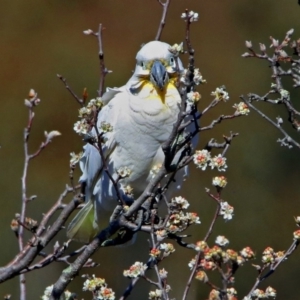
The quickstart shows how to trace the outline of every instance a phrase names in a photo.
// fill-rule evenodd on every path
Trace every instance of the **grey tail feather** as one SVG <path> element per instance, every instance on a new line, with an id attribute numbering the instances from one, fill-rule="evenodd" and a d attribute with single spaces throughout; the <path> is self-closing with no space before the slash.
<path id="1" fill-rule="evenodd" d="M 85 243 L 89 243 L 92 239 L 97 233 L 98 229 L 95 225 L 94 218 L 94 206 L 92 200 L 89 200 L 84 206 L 77 214 L 68 226 L 67 231 L 67 237 L 73 240 Z"/>

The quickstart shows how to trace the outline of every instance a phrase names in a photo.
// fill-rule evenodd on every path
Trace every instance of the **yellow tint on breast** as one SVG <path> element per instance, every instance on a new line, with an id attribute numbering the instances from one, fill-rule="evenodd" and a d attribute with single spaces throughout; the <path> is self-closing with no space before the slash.
<path id="1" fill-rule="evenodd" d="M 142 88 L 142 94 L 145 95 L 145 99 L 148 100 L 159 100 L 163 103 L 165 104 L 165 101 L 166 97 L 174 97 L 174 95 L 178 95 L 177 89 L 172 80 L 172 81 L 169 82 L 163 90 L 161 90 L 157 88 L 149 81 L 143 83 Z"/>

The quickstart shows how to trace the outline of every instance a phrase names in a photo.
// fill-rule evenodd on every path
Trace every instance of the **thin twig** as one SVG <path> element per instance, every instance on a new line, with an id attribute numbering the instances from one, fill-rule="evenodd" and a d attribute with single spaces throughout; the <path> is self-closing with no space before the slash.
<path id="1" fill-rule="evenodd" d="M 57 251 L 48 255 L 43 259 L 36 263 L 28 267 L 20 272 L 22 274 L 29 272 L 34 270 L 43 268 L 47 266 L 53 262 L 62 262 L 67 264 L 71 264 L 70 263 L 68 260 L 69 258 L 79 254 L 80 253 L 84 250 L 86 246 L 84 246 L 63 257 L 61 257 L 67 248 L 68 247 L 64 245 L 62 248 Z"/>
<path id="2" fill-rule="evenodd" d="M 102 40 L 102 34 L 103 28 L 102 24 L 99 24 L 98 34 L 97 37 L 98 37 L 99 51 L 98 56 L 99 54 L 100 70 L 100 78 L 99 85 L 98 96 L 100 97 L 103 95 L 104 91 L 104 86 L 105 78 L 108 72 L 107 68 L 105 67 L 104 56 Z"/>
<path id="3" fill-rule="evenodd" d="M 250 107 L 254 110 L 262 117 L 265 119 L 275 127 L 284 135 L 284 139 L 280 140 L 279 138 L 279 142 L 281 142 L 281 145 L 287 145 L 287 146 L 292 144 L 298 148 L 300 149 L 300 144 L 296 141 L 289 135 L 287 133 L 281 126 L 272 120 L 266 115 L 253 105 L 252 104 L 248 99 L 247 99 L 243 95 L 239 97 Z"/>
<path id="4" fill-rule="evenodd" d="M 28 124 L 26 128 L 24 130 L 24 163 L 22 179 L 21 178 L 22 186 L 22 204 L 21 209 L 20 220 L 19 218 L 21 224 L 24 224 L 26 215 L 27 197 L 27 175 L 30 158 L 30 156 L 28 152 L 28 142 L 34 115 L 32 108 L 28 108 L 29 115 L 28 120 Z M 20 300 L 26 300 L 26 284 L 25 275 L 20 275 L 19 279 L 20 287 Z M 23 239 L 24 235 L 24 227 L 19 225 L 18 236 L 19 249 L 20 253 L 22 253 L 24 245 Z"/>
<path id="5" fill-rule="evenodd" d="M 242 115 L 238 115 L 232 114 L 234 115 L 222 115 L 220 116 L 216 119 L 211 122 L 211 124 L 206 126 L 202 127 L 199 128 L 199 132 L 201 131 L 210 130 L 216 125 L 221 123 L 224 119 L 225 120 L 233 119 Z"/>
<path id="6" fill-rule="evenodd" d="M 162 17 L 161 18 L 159 27 L 156 35 L 155 40 L 160 40 L 163 29 L 165 25 L 165 22 L 168 9 L 169 5 L 171 0 L 166 0 L 163 4 L 162 0 L 158 0 L 158 2 L 162 5 L 163 9 Z"/>
<path id="7" fill-rule="evenodd" d="M 68 84 L 66 78 L 65 79 L 62 75 L 58 74 L 57 73 L 57 77 L 64 83 L 65 87 L 71 94 L 74 98 L 79 104 L 82 108 L 84 106 L 84 102 L 83 99 L 80 99 L 71 88 Z"/>
<path id="8" fill-rule="evenodd" d="M 218 203 L 214 216 L 212 220 L 209 228 L 204 238 L 205 243 L 206 242 L 210 236 L 212 232 L 214 226 L 219 215 L 221 207 L 219 203 L 220 199 L 213 197 Z M 211 193 L 210 196 L 212 197 Z"/>
<path id="9" fill-rule="evenodd" d="M 246 46 L 249 51 L 242 55 L 243 57 L 258 58 L 267 60 L 270 64 L 270 69 L 272 72 L 271 78 L 276 82 L 271 84 L 271 89 L 265 96 L 261 97 L 255 94 L 249 94 L 249 101 L 255 100 L 268 102 L 274 104 L 284 104 L 288 114 L 288 120 L 297 131 L 300 129 L 300 123 L 295 116 L 299 116 L 300 114 L 293 106 L 290 97 L 290 93 L 283 88 L 282 76 L 289 76 L 293 79 L 295 88 L 300 86 L 300 81 L 299 70 L 300 72 L 299 60 L 293 58 L 293 54 L 299 57 L 299 41 L 292 42 L 291 46 L 295 51 L 289 56 L 283 49 L 290 44 L 291 37 L 294 31 L 292 28 L 291 30 L 287 31 L 285 37 L 281 43 L 272 37 L 270 37 L 271 41 L 271 46 L 273 50 L 272 56 L 266 53 L 266 46 L 260 43 L 260 49 L 263 54 L 257 54 L 253 48 L 251 42 L 246 42 Z M 283 145 L 290 146 L 290 142 L 288 136 L 283 139 L 278 141 Z M 270 94 L 279 94 L 281 98 L 272 100 L 266 97 Z M 282 62 L 290 64 L 290 69 L 284 70 L 281 66 Z M 271 120 L 266 118 L 269 122 Z"/>

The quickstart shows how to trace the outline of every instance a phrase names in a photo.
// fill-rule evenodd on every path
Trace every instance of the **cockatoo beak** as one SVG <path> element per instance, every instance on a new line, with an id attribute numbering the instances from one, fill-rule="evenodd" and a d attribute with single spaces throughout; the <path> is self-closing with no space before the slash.
<path id="1" fill-rule="evenodd" d="M 150 79 L 153 85 L 160 89 L 161 90 L 163 90 L 166 85 L 167 84 L 169 79 L 167 71 L 165 67 L 159 60 L 155 60 L 151 68 L 150 73 Z"/>

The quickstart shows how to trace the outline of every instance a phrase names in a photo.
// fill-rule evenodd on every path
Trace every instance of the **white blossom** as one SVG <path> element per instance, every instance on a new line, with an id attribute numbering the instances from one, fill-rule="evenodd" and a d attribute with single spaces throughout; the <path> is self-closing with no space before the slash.
<path id="1" fill-rule="evenodd" d="M 115 300 L 115 294 L 112 289 L 105 287 L 107 286 L 102 286 L 97 292 L 97 298 L 95 299 L 104 300 Z"/>
<path id="2" fill-rule="evenodd" d="M 135 262 L 128 270 L 124 270 L 123 273 L 124 276 L 127 277 L 134 278 L 139 276 L 144 275 L 145 270 L 148 268 L 146 264 L 144 264 L 141 262 Z"/>
<path id="3" fill-rule="evenodd" d="M 234 106 L 232 107 L 236 109 L 236 114 L 241 115 L 247 115 L 251 112 L 250 111 L 247 104 L 243 102 L 241 102 L 237 104 L 232 105 Z"/>
<path id="4" fill-rule="evenodd" d="M 217 87 L 215 91 L 211 92 L 211 95 L 216 97 L 214 98 L 219 101 L 223 101 L 225 102 L 229 99 L 229 95 L 225 88 L 226 87 Z"/>
<path id="5" fill-rule="evenodd" d="M 200 99 L 201 97 L 199 93 L 198 92 L 194 92 L 192 91 L 188 93 L 187 94 L 187 101 L 192 104 L 193 104 L 197 103 Z"/>
<path id="6" fill-rule="evenodd" d="M 75 152 L 71 152 L 70 154 L 71 158 L 70 161 L 70 165 L 73 166 L 78 163 L 81 158 L 83 154 L 83 152 L 81 152 L 77 154 Z"/>
<path id="7" fill-rule="evenodd" d="M 226 187 L 227 183 L 227 179 L 223 176 L 215 176 L 217 177 L 213 177 L 212 184 L 217 187 L 222 188 Z"/>
<path id="8" fill-rule="evenodd" d="M 226 162 L 226 158 L 224 157 L 220 154 L 216 156 L 215 157 L 211 158 L 211 160 L 209 164 L 209 165 L 211 168 L 212 169 L 217 168 L 219 172 L 220 171 L 225 171 L 227 167 Z"/>
<path id="9" fill-rule="evenodd" d="M 178 207 L 178 208 L 182 209 L 186 209 L 188 208 L 190 204 L 189 203 L 186 199 L 181 196 L 177 196 L 179 197 L 172 198 L 171 203 Z"/>
<path id="10" fill-rule="evenodd" d="M 204 171 L 206 169 L 211 158 L 211 155 L 209 151 L 205 149 L 203 150 L 196 150 L 195 154 L 193 156 L 193 161 L 197 167 Z"/>
<path id="11" fill-rule="evenodd" d="M 229 244 L 229 240 L 224 236 L 217 236 L 216 241 L 215 239 L 215 244 L 216 244 L 222 247 L 227 246 Z"/>
<path id="12" fill-rule="evenodd" d="M 234 208 L 227 203 L 229 202 L 221 202 L 221 208 L 220 215 L 224 216 L 223 217 L 223 219 L 227 220 L 231 220 L 233 218 L 233 214 Z"/>
<path id="13" fill-rule="evenodd" d="M 82 119 L 78 121 L 74 124 L 74 131 L 79 134 L 81 135 L 86 134 L 87 134 L 89 130 L 89 126 L 86 120 L 84 119 Z"/>
<path id="14" fill-rule="evenodd" d="M 169 47 L 169 51 L 175 56 L 177 56 L 181 53 L 183 53 L 183 43 L 177 44 L 176 42 L 175 44 Z"/>
<path id="15" fill-rule="evenodd" d="M 128 167 L 124 166 L 126 167 L 120 167 L 117 171 L 117 172 L 121 178 L 124 178 L 130 176 L 131 172 L 131 171 Z"/>

